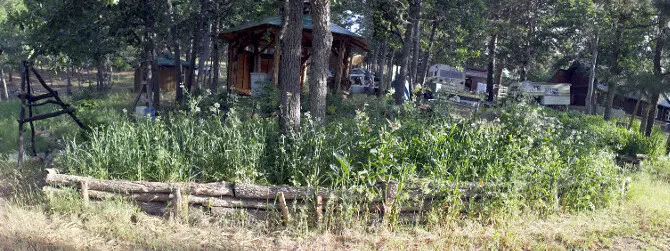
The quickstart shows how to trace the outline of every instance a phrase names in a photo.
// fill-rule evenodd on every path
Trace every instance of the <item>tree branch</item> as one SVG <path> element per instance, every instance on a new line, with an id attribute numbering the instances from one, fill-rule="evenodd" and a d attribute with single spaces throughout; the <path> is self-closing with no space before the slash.
<path id="1" fill-rule="evenodd" d="M 403 35 L 402 37 L 401 32 L 398 26 L 396 25 L 398 24 L 394 24 L 394 29 L 388 31 L 390 32 L 398 37 L 401 41 L 402 42 L 404 42 Z"/>
<path id="2" fill-rule="evenodd" d="M 658 25 L 658 22 L 653 22 L 649 24 L 643 24 L 635 25 L 624 27 L 624 29 L 637 29 L 653 27 L 653 26 Z"/>

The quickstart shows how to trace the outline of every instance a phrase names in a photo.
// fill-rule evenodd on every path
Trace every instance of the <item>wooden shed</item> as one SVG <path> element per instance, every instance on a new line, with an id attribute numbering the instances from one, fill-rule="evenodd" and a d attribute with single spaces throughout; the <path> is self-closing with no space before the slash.
<path id="1" fill-rule="evenodd" d="M 227 87 L 232 88 L 240 94 L 251 95 L 253 75 L 254 81 L 259 80 L 273 81 L 274 85 L 278 87 L 278 71 L 280 59 L 278 37 L 282 24 L 282 17 L 270 17 L 258 22 L 240 26 L 225 31 L 219 34 L 218 38 L 229 42 L 228 51 Z M 329 62 L 329 67 L 336 79 L 346 80 L 348 75 L 350 60 L 353 51 L 363 52 L 368 51 L 368 44 L 365 38 L 346 29 L 336 24 L 331 24 L 331 30 L 333 37 L 333 45 Z M 309 62 L 312 39 L 312 17 L 306 14 L 303 18 L 301 73 L 303 75 Z M 301 86 L 304 81 L 304 76 L 301 76 Z"/>
<path id="2" fill-rule="evenodd" d="M 161 91 L 170 91 L 168 92 L 176 91 L 176 68 L 173 59 L 162 57 L 157 58 L 158 69 L 158 79 Z M 141 88 L 141 83 L 143 79 L 142 74 L 142 70 L 144 67 L 144 62 L 140 66 L 135 69 L 134 74 L 134 91 L 139 92 Z M 183 69 L 189 69 L 189 63 L 182 60 L 182 65 Z"/>

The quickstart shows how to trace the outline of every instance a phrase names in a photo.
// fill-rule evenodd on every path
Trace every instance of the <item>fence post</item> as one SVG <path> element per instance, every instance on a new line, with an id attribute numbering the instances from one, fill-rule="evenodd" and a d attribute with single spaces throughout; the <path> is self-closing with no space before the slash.
<path id="1" fill-rule="evenodd" d="M 183 212 L 182 207 L 183 201 L 181 189 L 179 185 L 180 184 L 173 184 L 172 195 L 171 193 L 172 201 L 171 199 L 172 207 L 172 219 L 180 221 L 184 219 L 184 216 L 185 212 Z"/>
<path id="2" fill-rule="evenodd" d="M 384 192 L 383 216 L 383 222 L 386 223 L 388 222 L 388 219 L 392 212 L 393 205 L 395 201 L 397 195 L 398 189 L 398 182 L 394 181 L 387 182 Z"/>
<path id="3" fill-rule="evenodd" d="M 278 201 L 278 206 L 280 210 L 282 215 L 282 219 L 285 226 L 289 226 L 288 225 L 290 221 L 290 216 L 288 211 L 288 207 L 286 202 L 285 197 L 283 192 L 279 192 L 277 193 Z"/>
<path id="4" fill-rule="evenodd" d="M 21 89 L 20 96 L 21 102 L 20 117 L 18 123 L 19 123 L 18 138 L 18 160 L 17 158 L 18 165 L 18 169 L 22 169 L 24 160 L 23 157 L 25 151 L 24 144 L 24 121 L 26 114 L 26 107 L 28 106 L 27 95 L 26 83 L 27 71 L 26 61 L 22 61 L 21 66 Z"/>
<path id="5" fill-rule="evenodd" d="M 80 192 L 82 197 L 82 201 L 83 201 L 85 205 L 87 205 L 89 201 L 89 184 L 87 180 L 82 180 L 80 183 Z"/>
<path id="6" fill-rule="evenodd" d="M 320 195 L 319 195 L 317 191 L 315 202 L 316 202 L 315 206 L 315 210 L 316 222 L 318 224 L 320 223 L 322 218 L 323 218 L 323 197 Z"/>

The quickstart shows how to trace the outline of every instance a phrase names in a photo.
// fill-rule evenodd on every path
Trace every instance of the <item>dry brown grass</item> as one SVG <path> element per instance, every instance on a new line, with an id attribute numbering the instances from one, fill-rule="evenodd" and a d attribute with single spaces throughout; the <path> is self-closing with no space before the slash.
<path id="1" fill-rule="evenodd" d="M 210 249 L 339 250 L 343 249 L 374 250 L 400 249 L 407 250 L 518 249 L 538 249 L 561 250 L 579 248 L 625 250 L 648 249 L 670 250 L 670 184 L 655 180 L 644 174 L 636 179 L 626 200 L 607 209 L 580 214 L 561 214 L 543 218 L 527 214 L 519 216 L 501 217 L 489 224 L 471 219 L 454 219 L 435 225 L 421 227 L 413 226 L 401 226 L 393 231 L 386 229 L 373 229 L 361 226 L 336 233 L 319 231 L 275 230 L 264 224 L 250 225 L 231 224 L 205 216 L 196 217 L 190 224 L 181 224 L 139 213 L 137 209 L 127 203 L 119 201 L 109 201 L 78 212 L 62 213 L 46 210 L 41 205 L 36 207 L 11 203 L 0 204 L 0 249 L 86 249 L 109 250 L 148 249 Z"/>

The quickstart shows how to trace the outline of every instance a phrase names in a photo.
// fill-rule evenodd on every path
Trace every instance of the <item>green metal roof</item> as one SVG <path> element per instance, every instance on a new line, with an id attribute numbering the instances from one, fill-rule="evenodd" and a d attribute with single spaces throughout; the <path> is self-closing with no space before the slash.
<path id="1" fill-rule="evenodd" d="M 158 66 L 175 66 L 174 61 L 174 59 L 165 57 L 157 57 L 156 59 Z M 183 60 L 181 60 L 182 67 L 189 67 L 190 65 L 187 61 Z"/>
<path id="2" fill-rule="evenodd" d="M 250 23 L 229 29 L 222 32 L 223 33 L 231 33 L 251 28 L 264 25 L 269 25 L 281 27 L 282 23 L 282 17 L 277 16 L 271 17 L 266 18 L 259 22 L 254 23 Z M 331 33 L 337 34 L 360 38 L 363 37 L 346 29 L 336 24 L 331 23 Z M 311 16 L 303 16 L 303 29 L 312 30 L 313 28 L 313 21 Z"/>

